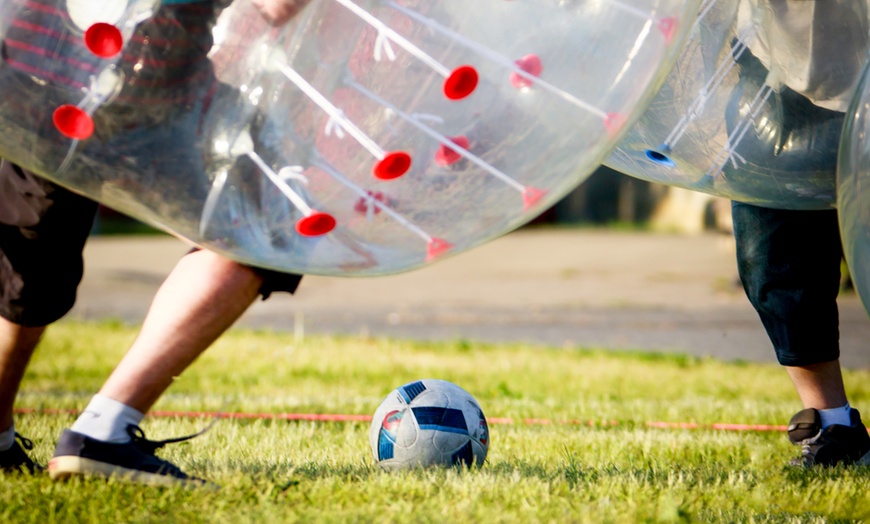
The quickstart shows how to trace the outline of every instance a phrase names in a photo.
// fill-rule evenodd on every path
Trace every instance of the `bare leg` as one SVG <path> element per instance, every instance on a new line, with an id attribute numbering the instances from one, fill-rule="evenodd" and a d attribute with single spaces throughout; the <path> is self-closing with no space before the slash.
<path id="1" fill-rule="evenodd" d="M 805 408 L 830 409 L 843 406 L 847 403 L 847 399 L 839 360 L 822 363 L 801 367 L 785 367 Z"/>
<path id="2" fill-rule="evenodd" d="M 245 312 L 257 296 L 263 278 L 249 268 L 203 249 L 187 255 L 182 258 L 162 285 L 155 297 L 138 337 L 102 388 L 101 394 L 146 413 L 173 381 L 187 367 Z"/>
<path id="3" fill-rule="evenodd" d="M 13 421 L 13 406 L 20 384 L 26 368 L 42 334 L 45 330 L 45 326 L 35 327 L 27 327 L 16 324 L 0 317 L 0 431 L 10 427 Z"/>

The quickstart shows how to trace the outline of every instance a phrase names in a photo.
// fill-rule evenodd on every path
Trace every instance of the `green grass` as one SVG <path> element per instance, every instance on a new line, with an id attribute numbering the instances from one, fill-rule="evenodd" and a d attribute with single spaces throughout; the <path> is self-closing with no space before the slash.
<path id="1" fill-rule="evenodd" d="M 441 378 L 458 383 L 477 397 L 489 418 L 550 419 L 555 424 L 494 424 L 490 429 L 492 442 L 486 466 L 478 470 L 433 470 L 386 474 L 371 464 L 367 423 L 319 423 L 272 420 L 221 420 L 201 438 L 162 449 L 160 455 L 222 486 L 219 490 L 145 487 L 95 480 L 54 483 L 45 476 L 0 475 L 0 522 L 345 522 L 647 522 L 700 521 L 731 522 L 825 522 L 870 519 L 870 468 L 794 471 L 783 465 L 795 452 L 781 432 L 655 429 L 646 422 L 784 424 L 800 406 L 784 372 L 775 366 L 643 353 L 553 349 L 521 345 L 487 345 L 468 342 L 432 343 L 352 338 L 311 337 L 297 345 L 288 334 L 236 330 L 226 336 L 175 383 L 155 409 L 289 413 L 370 414 L 392 388 L 417 378 Z M 135 329 L 116 324 L 62 323 L 49 331 L 26 377 L 18 404 L 20 408 L 82 409 L 135 335 Z M 71 423 L 74 415 L 18 414 L 16 427 L 36 442 L 35 458 L 47 462 L 59 431 Z M 151 417 L 142 425 L 150 439 L 160 439 L 196 432 L 208 423 L 204 418 Z M 852 404 L 870 410 L 870 371 L 848 371 L 846 377 Z M 586 425 L 586 421 L 618 423 Z"/>

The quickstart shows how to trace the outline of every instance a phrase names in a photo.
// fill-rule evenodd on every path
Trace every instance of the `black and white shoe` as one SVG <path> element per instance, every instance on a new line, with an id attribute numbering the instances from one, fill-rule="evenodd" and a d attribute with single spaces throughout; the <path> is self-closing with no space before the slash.
<path id="1" fill-rule="evenodd" d="M 801 456 L 792 460 L 790 465 L 804 467 L 846 465 L 870 465 L 870 436 L 857 410 L 851 408 L 851 425 L 830 425 L 822 430 L 820 413 L 815 409 L 809 408 L 801 411 L 792 417 L 788 427 L 788 437 L 792 443 L 801 446 Z"/>
<path id="2" fill-rule="evenodd" d="M 112 443 L 96 440 L 68 429 L 64 430 L 58 442 L 53 458 L 49 461 L 48 468 L 51 479 L 60 480 L 75 476 L 93 476 L 118 479 L 135 483 L 166 486 L 175 485 L 200 486 L 206 485 L 206 481 L 186 474 L 180 468 L 168 461 L 158 458 L 155 454 L 156 450 L 167 444 L 188 440 L 200 434 L 160 441 L 151 441 L 146 439 L 143 432 L 138 426 L 131 425 L 126 429 L 132 440 L 126 443 Z"/>
<path id="3" fill-rule="evenodd" d="M 17 433 L 15 433 L 16 440 L 9 450 L 0 451 L 0 471 L 5 472 L 18 472 L 34 474 L 44 469 L 33 462 L 25 451 L 29 451 L 33 449 L 33 442 L 23 437 Z"/>

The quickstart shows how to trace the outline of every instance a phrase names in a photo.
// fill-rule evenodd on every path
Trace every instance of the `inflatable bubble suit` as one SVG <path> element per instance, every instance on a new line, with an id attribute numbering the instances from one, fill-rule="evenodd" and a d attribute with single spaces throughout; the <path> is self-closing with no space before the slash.
<path id="1" fill-rule="evenodd" d="M 307 4 L 285 24 L 270 24 L 261 13 L 270 0 L 157 1 L 151 0 L 5 0 L 0 8 L 3 45 L 0 155 L 80 193 L 183 238 L 246 263 L 287 271 L 341 275 L 372 275 L 407 270 L 486 241 L 523 224 L 582 181 L 604 159 L 647 104 L 672 65 L 698 13 L 699 2 L 682 0 L 302 0 L 282 0 L 292 8 Z"/>
<path id="2" fill-rule="evenodd" d="M 838 166 L 838 213 L 845 257 L 851 270 L 851 276 L 856 289 L 866 309 L 870 314 L 870 274 L 867 270 L 870 266 L 870 139 L 870 82 L 870 66 L 864 72 L 853 102 L 849 110 L 844 129 Z"/>
<path id="3" fill-rule="evenodd" d="M 845 112 L 867 57 L 868 37 L 868 7 L 865 1 L 706 0 L 675 67 L 647 111 L 605 163 L 612 168 L 638 178 L 704 192 L 762 206 L 786 209 L 830 209 L 836 205 L 836 156 Z"/>

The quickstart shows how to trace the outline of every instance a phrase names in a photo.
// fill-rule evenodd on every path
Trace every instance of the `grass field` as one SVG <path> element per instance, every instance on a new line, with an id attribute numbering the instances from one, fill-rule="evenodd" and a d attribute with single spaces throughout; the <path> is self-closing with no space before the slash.
<path id="1" fill-rule="evenodd" d="M 439 378 L 455 382 L 476 396 L 490 420 L 511 419 L 490 426 L 491 446 L 486 466 L 478 470 L 431 470 L 386 474 L 371 464 L 367 422 L 314 422 L 267 419 L 220 419 L 206 435 L 158 452 L 186 470 L 221 485 L 220 489 L 153 488 L 96 480 L 54 483 L 47 476 L 0 475 L 0 522 L 75 522 L 108 524 L 118 522 L 571 522 L 704 521 L 727 522 L 832 522 L 870 519 L 870 468 L 802 471 L 783 466 L 796 453 L 781 431 L 731 431 L 703 428 L 717 422 L 783 425 L 800 406 L 784 372 L 775 366 L 651 354 L 541 348 L 524 345 L 485 345 L 466 342 L 431 343 L 351 338 L 308 338 L 297 344 L 286 334 L 236 330 L 225 337 L 177 381 L 155 409 L 163 411 L 195 411 L 272 414 L 297 413 L 370 415 L 389 390 L 418 378 Z M 16 428 L 36 442 L 35 457 L 44 464 L 51 455 L 55 438 L 94 393 L 134 336 L 135 329 L 116 324 L 61 323 L 49 332 L 26 377 L 17 406 L 42 411 L 17 415 Z M 208 418 L 157 416 L 146 419 L 143 428 L 150 439 L 162 439 L 196 432 L 210 423 Z M 846 377 L 852 403 L 870 412 L 870 371 L 852 371 Z M 696 422 L 702 429 L 658 428 L 650 422 Z"/>

